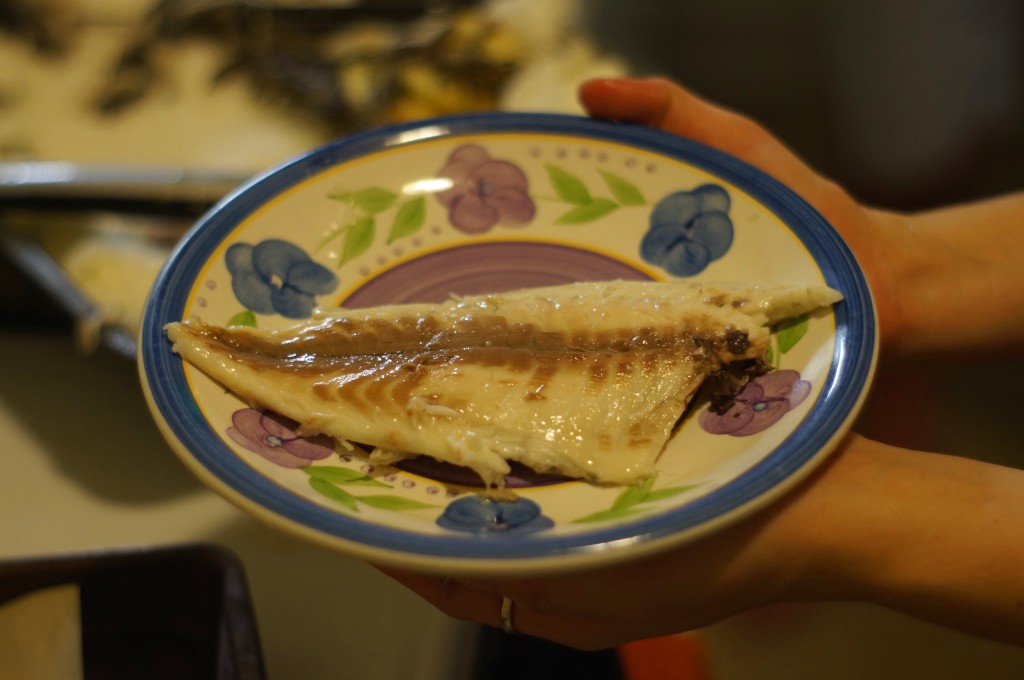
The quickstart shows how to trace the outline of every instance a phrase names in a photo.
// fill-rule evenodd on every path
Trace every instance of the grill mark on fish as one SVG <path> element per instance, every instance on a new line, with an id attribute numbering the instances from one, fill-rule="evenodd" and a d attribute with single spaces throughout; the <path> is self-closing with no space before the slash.
<path id="1" fill-rule="evenodd" d="M 410 399 L 427 378 L 430 370 L 426 364 L 409 362 L 396 366 L 390 370 L 382 370 L 367 388 L 363 398 L 378 411 L 394 416 L 398 416 L 406 412 Z M 437 402 L 437 395 L 431 395 L 431 401 Z"/>
<path id="2" fill-rule="evenodd" d="M 547 398 L 542 392 L 559 370 L 559 363 L 552 361 L 541 361 L 536 367 L 527 384 L 528 388 L 525 398 L 529 401 L 534 401 L 543 400 Z"/>
<path id="3" fill-rule="evenodd" d="M 319 382 L 312 385 L 311 390 L 316 397 L 329 403 L 333 403 L 338 401 L 336 390 L 331 389 L 327 383 Z"/>
<path id="4" fill-rule="evenodd" d="M 526 373 L 534 366 L 535 360 L 530 353 L 522 351 L 511 351 L 506 353 L 506 360 L 504 363 L 510 371 L 517 373 Z"/>
<path id="5" fill-rule="evenodd" d="M 644 375 L 651 375 L 656 373 L 658 369 L 658 357 L 656 352 L 646 352 L 641 355 L 640 360 L 641 367 Z"/>
<path id="6" fill-rule="evenodd" d="M 339 399 L 346 402 L 359 411 L 366 413 L 371 411 L 373 404 L 366 400 L 363 388 L 364 384 L 373 380 L 376 376 L 372 370 L 365 370 L 360 373 L 352 374 L 348 373 L 344 374 L 347 379 L 338 381 L 338 375 L 332 376 L 331 383 L 340 382 L 335 390 Z"/>
<path id="7" fill-rule="evenodd" d="M 616 372 L 615 379 L 617 384 L 628 382 L 632 377 L 635 371 L 635 363 L 625 358 L 620 358 L 616 366 Z"/>
<path id="8" fill-rule="evenodd" d="M 649 445 L 652 441 L 652 435 L 650 426 L 642 422 L 635 422 L 630 427 L 628 431 L 628 440 L 627 442 L 630 447 L 643 447 Z"/>
<path id="9" fill-rule="evenodd" d="M 628 333 L 574 335 L 572 344 L 601 345 L 604 351 L 567 350 L 564 345 L 556 349 L 540 350 L 503 344 L 424 352 L 422 348 L 383 353 L 346 355 L 336 352 L 315 356 L 294 351 L 273 353 L 265 351 L 262 339 L 203 326 L 188 326 L 190 332 L 200 337 L 211 352 L 226 351 L 237 361 L 242 361 L 261 370 L 283 370 L 298 376 L 313 375 L 323 378 L 314 386 L 314 394 L 332 403 L 343 401 L 361 413 L 400 416 L 420 385 L 432 371 L 443 365 L 468 367 L 473 364 L 506 370 L 515 374 L 531 374 L 524 384 L 524 397 L 528 402 L 547 399 L 544 390 L 563 371 L 587 371 L 587 391 L 598 391 L 611 381 L 619 385 L 635 379 L 638 368 L 646 378 L 679 361 L 676 348 L 666 343 L 666 335 L 647 328 Z M 408 317 L 392 323 L 374 323 L 375 328 L 388 328 L 385 334 L 369 333 L 364 336 L 379 340 L 398 328 L 416 327 L 418 333 L 426 324 L 415 324 Z M 703 332 L 676 338 L 674 342 L 703 348 L 714 342 Z M 625 352 L 610 350 L 625 341 L 633 348 Z M 634 437 L 634 445 L 641 445 L 647 437 Z M 542 334 L 543 342 L 547 345 L 553 334 Z M 735 345 L 735 338 L 722 337 L 723 344 L 730 340 Z M 454 369 L 449 377 L 458 376 Z"/>
<path id="10" fill-rule="evenodd" d="M 343 319 L 315 325 L 281 342 L 247 333 L 245 329 L 222 329 L 198 323 L 187 325 L 188 332 L 200 338 L 212 352 L 222 352 L 259 370 L 276 370 L 300 376 L 318 376 L 312 393 L 330 403 L 344 402 L 357 411 L 367 415 L 402 417 L 423 381 L 444 365 L 453 367 L 449 378 L 457 377 L 459 368 L 475 364 L 531 376 L 523 381 L 525 401 L 540 401 L 548 398 L 544 391 L 561 371 L 585 371 L 587 392 L 598 392 L 611 381 L 620 385 L 642 377 L 654 376 L 668 364 L 676 365 L 680 348 L 695 347 L 698 355 L 715 354 L 708 349 L 735 349 L 741 343 L 735 334 L 718 338 L 701 328 L 692 328 L 684 324 L 659 328 L 649 326 L 596 333 L 578 332 L 571 334 L 539 330 L 527 324 L 512 324 L 497 316 L 478 323 L 462 323 L 449 330 L 440 330 L 434 320 L 400 316 L 390 321 L 375 319 L 362 325 Z M 633 433 L 627 438 L 630 448 L 648 446 L 653 440 L 649 433 Z M 428 403 L 440 404 L 442 394 Z M 387 442 L 398 448 L 400 442 Z"/>
<path id="11" fill-rule="evenodd" d="M 608 381 L 609 371 L 610 356 L 606 355 L 601 355 L 594 358 L 597 359 L 589 366 L 589 376 L 588 389 L 594 390 L 599 389 Z"/>
<path id="12" fill-rule="evenodd" d="M 407 404 L 417 387 L 422 383 L 423 377 L 423 372 L 419 370 L 415 364 L 406 364 L 401 367 L 398 376 L 391 387 L 389 395 L 395 404 Z"/>
<path id="13" fill-rule="evenodd" d="M 636 330 L 632 335 L 631 341 L 637 346 L 646 347 L 655 343 L 657 336 L 653 328 L 647 327 L 643 327 Z"/>
<path id="14" fill-rule="evenodd" d="M 365 388 L 360 396 L 364 403 L 375 405 L 385 411 L 391 411 L 387 407 L 394 404 L 391 388 L 400 380 L 397 374 L 402 371 L 402 366 L 383 370 L 369 379 Z"/>

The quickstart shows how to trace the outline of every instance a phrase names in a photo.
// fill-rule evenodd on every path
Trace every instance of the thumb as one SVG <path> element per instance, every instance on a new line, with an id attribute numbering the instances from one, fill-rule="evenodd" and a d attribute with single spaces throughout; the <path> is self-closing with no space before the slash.
<path id="1" fill-rule="evenodd" d="M 819 175 L 765 129 L 751 119 L 705 101 L 677 84 L 663 78 L 640 79 L 598 79 L 585 82 L 579 87 L 579 97 L 584 108 L 592 117 L 617 121 L 637 123 L 696 141 L 717 149 L 743 160 L 788 186 L 821 210 L 836 199 L 836 187 Z"/>

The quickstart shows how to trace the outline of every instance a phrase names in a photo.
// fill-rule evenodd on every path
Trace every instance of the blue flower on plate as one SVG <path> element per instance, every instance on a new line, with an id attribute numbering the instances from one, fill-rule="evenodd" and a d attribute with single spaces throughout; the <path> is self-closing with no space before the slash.
<path id="1" fill-rule="evenodd" d="M 498 533 L 506 534 L 513 533 L 528 534 L 552 528 L 554 524 L 551 519 L 543 515 L 541 509 L 535 502 L 521 497 L 511 501 L 503 501 L 493 500 L 481 495 L 473 495 L 461 498 L 450 503 L 437 521 L 438 525 L 447 529 L 479 534 Z"/>
<path id="2" fill-rule="evenodd" d="M 276 239 L 267 239 L 254 246 L 246 243 L 236 243 L 228 248 L 225 255 L 226 264 L 232 277 L 232 289 L 237 299 L 250 310 L 263 314 L 279 314 L 287 318 L 298 319 L 308 318 L 316 304 L 316 296 L 331 293 L 338 284 L 338 278 L 330 270 L 315 262 L 299 247 L 287 241 Z"/>
<path id="3" fill-rule="evenodd" d="M 649 221 L 649 228 L 641 241 L 640 252 L 642 258 L 676 276 L 690 276 L 700 273 L 712 262 L 724 256 L 731 246 L 733 239 L 733 224 L 728 215 L 730 200 L 728 192 L 718 184 L 704 184 L 690 191 L 680 191 L 670 194 L 659 201 L 652 212 Z"/>

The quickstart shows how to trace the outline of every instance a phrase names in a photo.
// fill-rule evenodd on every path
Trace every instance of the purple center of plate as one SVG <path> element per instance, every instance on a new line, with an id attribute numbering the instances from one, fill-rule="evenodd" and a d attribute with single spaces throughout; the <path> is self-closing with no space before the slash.
<path id="1" fill-rule="evenodd" d="M 465 244 L 421 255 L 377 274 L 342 301 L 340 305 L 351 308 L 361 308 L 389 304 L 443 301 L 452 295 L 472 295 L 502 292 L 523 288 L 566 284 L 580 281 L 651 280 L 649 275 L 627 263 L 604 254 L 567 245 L 532 241 L 503 241 Z"/>

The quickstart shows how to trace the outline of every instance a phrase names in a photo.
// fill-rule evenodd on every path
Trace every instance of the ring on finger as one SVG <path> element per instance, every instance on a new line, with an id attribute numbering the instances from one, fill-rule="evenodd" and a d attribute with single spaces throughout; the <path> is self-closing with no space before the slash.
<path id="1" fill-rule="evenodd" d="M 513 616 L 513 601 L 508 597 L 503 597 L 501 605 L 500 613 L 503 630 L 508 634 L 513 635 L 517 633 L 514 623 Z"/>

